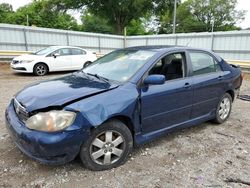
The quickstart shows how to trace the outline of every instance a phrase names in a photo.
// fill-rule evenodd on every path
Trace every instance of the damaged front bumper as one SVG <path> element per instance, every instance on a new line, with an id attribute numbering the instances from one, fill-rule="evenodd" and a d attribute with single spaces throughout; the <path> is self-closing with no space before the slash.
<path id="1" fill-rule="evenodd" d="M 81 145 L 89 136 L 89 132 L 83 130 L 85 129 L 66 130 L 59 132 L 50 133 L 32 130 L 28 129 L 22 121 L 20 121 L 15 112 L 13 107 L 13 103 L 12 101 L 6 110 L 5 116 L 6 122 L 6 126 L 11 136 L 16 144 L 20 150 L 28 156 L 45 164 L 52 164 L 56 165 L 63 164 L 67 162 L 72 161 L 78 154 L 80 150 Z"/>

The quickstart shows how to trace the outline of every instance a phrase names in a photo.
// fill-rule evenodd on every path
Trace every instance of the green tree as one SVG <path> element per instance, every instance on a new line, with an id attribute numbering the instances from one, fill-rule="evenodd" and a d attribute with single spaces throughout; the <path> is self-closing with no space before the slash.
<path id="1" fill-rule="evenodd" d="M 115 32 L 111 24 L 109 24 L 107 20 L 103 18 L 98 16 L 98 15 L 96 16 L 86 11 L 85 11 L 83 15 L 81 16 L 82 26 L 82 30 L 87 32 L 102 33 L 112 34 L 115 33 Z M 147 34 L 143 23 L 143 19 L 139 20 L 138 18 L 137 20 L 133 19 L 126 27 L 127 31 L 127 35 L 142 35 Z"/>
<path id="2" fill-rule="evenodd" d="M 159 23 L 158 33 L 162 34 L 163 33 L 172 33 L 173 28 L 173 24 L 174 6 L 174 0 L 155 0 L 155 6 L 153 11 L 155 15 L 156 16 Z M 177 5 L 178 7 L 181 3 L 181 0 L 177 0 Z"/>
<path id="3" fill-rule="evenodd" d="M 236 25 L 237 22 L 243 20 L 245 12 L 236 10 L 237 0 L 187 0 L 182 3 L 178 2 L 177 15 L 177 23 L 176 32 L 202 32 L 211 31 L 213 23 L 214 25 L 214 31 L 225 31 L 239 29 Z M 172 26 L 173 14 L 173 3 L 165 3 L 165 8 L 162 4 L 158 9 L 156 13 L 158 16 L 160 24 L 159 33 L 171 33 L 173 25 Z"/>
<path id="4" fill-rule="evenodd" d="M 126 28 L 127 30 L 127 35 L 145 35 L 149 33 L 145 30 L 145 27 L 143 21 L 145 20 L 141 19 L 135 19 L 131 20 L 131 21 Z"/>
<path id="5" fill-rule="evenodd" d="M 12 7 L 13 6 L 7 3 L 3 3 L 1 4 L 0 5 L 0 23 L 9 23 L 9 16 L 14 12 Z"/>
<path id="6" fill-rule="evenodd" d="M 128 35 L 137 35 L 153 33 L 172 33 L 173 23 L 174 0 L 88 0 L 33 0 L 31 3 L 18 9 L 15 13 L 11 5 L 4 3 L 0 4 L 0 22 L 27 25 L 27 14 L 29 18 L 29 25 L 33 25 L 42 27 L 76 30 L 81 30 L 90 32 L 121 34 L 126 26 Z M 236 11 L 236 6 L 237 0 L 187 0 L 183 2 L 182 0 L 177 0 L 177 23 L 176 32 L 198 32 L 211 31 L 213 23 L 215 31 L 223 31 L 241 29 L 235 26 L 237 22 L 243 19 L 245 11 Z M 67 12 L 72 9 L 84 12 L 81 17 L 82 25 L 78 25 L 76 20 Z"/>
<path id="7" fill-rule="evenodd" d="M 212 24 L 214 27 L 214 31 L 224 31 L 240 29 L 240 28 L 236 26 L 236 22 L 243 20 L 244 18 L 245 11 L 240 11 L 236 10 L 236 6 L 237 0 L 188 0 L 182 4 L 178 7 L 177 16 L 177 25 L 178 23 L 177 30 L 179 32 L 201 32 L 208 31 L 208 32 L 212 30 Z"/>
<path id="8" fill-rule="evenodd" d="M 10 23 L 18 24 L 22 25 L 26 25 L 27 21 L 27 15 L 28 17 L 28 21 L 29 25 L 34 25 L 40 27 L 54 28 L 63 29 L 75 30 L 79 30 L 78 24 L 77 23 L 75 19 L 64 11 L 60 11 L 55 9 L 54 5 L 49 2 L 51 1 L 45 0 L 34 0 L 33 2 L 20 8 L 14 13 L 10 16 Z"/>
<path id="9" fill-rule="evenodd" d="M 80 9 L 86 6 L 88 10 L 91 14 L 104 19 L 107 20 L 108 24 L 112 26 L 115 33 L 118 34 L 122 34 L 123 32 L 124 27 L 128 26 L 133 20 L 137 20 L 144 16 L 145 14 L 153 8 L 153 1 L 149 0 L 104 0 L 56 0 L 50 1 L 55 4 L 56 4 L 58 9 L 62 10 L 73 9 Z"/>
<path id="10" fill-rule="evenodd" d="M 83 15 L 81 16 L 82 26 L 82 30 L 87 32 L 104 33 L 113 33 L 113 29 L 112 26 L 110 26 L 106 19 L 103 18 L 98 16 L 94 16 L 94 15 L 86 11 L 85 11 Z"/>

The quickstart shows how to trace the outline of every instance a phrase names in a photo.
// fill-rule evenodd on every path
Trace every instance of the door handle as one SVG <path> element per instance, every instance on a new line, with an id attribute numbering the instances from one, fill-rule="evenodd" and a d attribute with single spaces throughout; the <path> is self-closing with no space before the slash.
<path id="1" fill-rule="evenodd" d="M 223 76 L 220 76 L 216 79 L 221 80 L 223 79 Z"/>
<path id="2" fill-rule="evenodd" d="M 184 88 L 185 88 L 187 89 L 191 87 L 191 84 L 189 83 L 185 83 Z"/>

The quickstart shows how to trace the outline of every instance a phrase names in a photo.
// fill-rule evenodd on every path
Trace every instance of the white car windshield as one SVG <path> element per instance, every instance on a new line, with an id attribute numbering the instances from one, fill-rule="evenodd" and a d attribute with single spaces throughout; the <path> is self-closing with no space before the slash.
<path id="1" fill-rule="evenodd" d="M 57 47 L 52 47 L 54 46 L 46 48 L 45 48 L 38 51 L 32 54 L 37 55 L 45 55 L 52 52 L 57 49 L 59 48 Z"/>
<path id="2" fill-rule="evenodd" d="M 83 69 L 83 72 L 88 74 L 97 75 L 107 79 L 121 82 L 125 82 L 131 78 L 149 59 L 157 53 L 158 52 L 147 50 L 120 50 L 113 52 L 99 59 L 89 66 Z"/>

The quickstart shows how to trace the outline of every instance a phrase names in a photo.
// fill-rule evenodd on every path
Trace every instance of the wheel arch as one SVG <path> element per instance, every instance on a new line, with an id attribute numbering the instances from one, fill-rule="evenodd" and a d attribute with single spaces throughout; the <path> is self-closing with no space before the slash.
<path id="1" fill-rule="evenodd" d="M 234 91 L 232 90 L 227 90 L 226 93 L 227 93 L 232 97 L 232 101 L 234 101 L 235 95 Z"/>
<path id="2" fill-rule="evenodd" d="M 35 67 L 37 64 L 44 64 L 47 68 L 49 73 L 50 69 L 47 63 L 43 62 L 38 62 L 36 63 L 35 63 L 33 67 L 33 72 Z"/>
<path id="3" fill-rule="evenodd" d="M 89 65 L 94 62 L 88 60 L 88 61 L 85 62 L 83 66 L 83 68 L 87 67 L 89 63 Z"/>
<path id="4" fill-rule="evenodd" d="M 133 137 L 135 133 L 135 130 L 134 125 L 130 117 L 123 115 L 116 115 L 114 116 L 113 116 L 109 118 L 100 124 L 99 126 L 93 127 L 91 129 L 97 128 L 98 127 L 104 123 L 109 121 L 116 120 L 120 121 L 125 124 L 130 131 Z"/>

